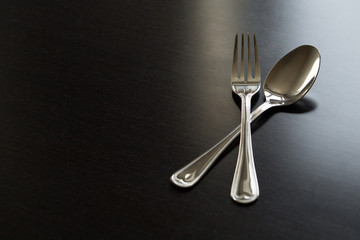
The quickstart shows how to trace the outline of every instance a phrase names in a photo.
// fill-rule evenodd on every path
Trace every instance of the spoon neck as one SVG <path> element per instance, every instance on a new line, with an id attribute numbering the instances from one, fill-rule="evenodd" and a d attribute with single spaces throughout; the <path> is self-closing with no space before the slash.
<path id="1" fill-rule="evenodd" d="M 261 114 L 267 110 L 272 107 L 272 104 L 267 101 L 264 102 L 251 113 L 251 122 L 252 122 L 258 118 Z"/>

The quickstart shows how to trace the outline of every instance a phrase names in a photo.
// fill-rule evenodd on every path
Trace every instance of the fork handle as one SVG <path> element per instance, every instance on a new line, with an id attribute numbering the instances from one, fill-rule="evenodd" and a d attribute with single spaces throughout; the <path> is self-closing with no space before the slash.
<path id="1" fill-rule="evenodd" d="M 249 203 L 254 201 L 258 198 L 259 194 L 259 189 L 257 177 L 255 168 L 253 152 L 252 145 L 250 120 L 250 116 L 251 100 L 252 94 L 244 95 L 240 94 L 242 104 L 241 111 L 240 138 L 239 148 L 239 152 L 235 171 L 231 189 L 231 196 L 234 201 L 241 203 Z"/>
<path id="2" fill-rule="evenodd" d="M 221 154 L 231 143 L 238 136 L 240 132 L 240 125 L 233 130 L 224 138 L 219 142 L 207 151 L 185 166 L 174 173 L 170 178 L 171 182 L 177 186 L 184 188 L 187 188 L 192 186 L 198 182 L 210 168 L 216 160 Z M 261 114 L 272 106 L 269 102 L 263 102 L 257 109 L 253 111 L 250 118 L 251 122 L 257 119 Z"/>

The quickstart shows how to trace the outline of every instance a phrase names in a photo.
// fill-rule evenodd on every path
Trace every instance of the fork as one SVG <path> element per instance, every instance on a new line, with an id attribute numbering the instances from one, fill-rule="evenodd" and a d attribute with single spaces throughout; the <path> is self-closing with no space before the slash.
<path id="1" fill-rule="evenodd" d="M 248 33 L 247 36 L 248 47 L 247 52 L 248 57 L 247 64 L 247 75 L 245 79 L 244 71 L 244 34 L 242 34 L 241 41 L 241 51 L 240 74 L 238 77 L 238 34 L 236 34 L 235 41 L 233 60 L 231 83 L 233 92 L 237 94 L 241 99 L 241 113 L 240 136 L 239 151 L 235 171 L 231 188 L 231 196 L 234 201 L 241 203 L 249 203 L 255 201 L 259 195 L 259 190 L 257 177 L 255 167 L 252 145 L 250 121 L 251 100 L 252 96 L 258 92 L 260 88 L 260 69 L 256 38 L 254 34 L 254 69 L 254 77 L 252 73 L 252 68 L 250 42 L 250 37 Z"/>

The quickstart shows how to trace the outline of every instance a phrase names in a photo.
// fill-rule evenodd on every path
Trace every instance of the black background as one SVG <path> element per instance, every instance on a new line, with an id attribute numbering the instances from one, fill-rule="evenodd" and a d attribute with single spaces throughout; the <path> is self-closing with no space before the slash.
<path id="1" fill-rule="evenodd" d="M 360 141 L 359 80 L 360 47 L 359 8 L 357 1 L 279 1 L 224 1 L 216 0 L 142 1 L 126 0 L 48 1 L 44 0 L 24 1 L 3 0 L 0 10 L 0 239 L 195 239 L 359 239 L 360 174 L 359 145 Z M 282 56 L 300 45 L 309 44 L 318 47 L 322 57 L 321 68 L 316 82 L 305 98 L 292 106 L 270 110 L 252 125 L 254 154 L 260 188 L 260 198 L 254 204 L 243 206 L 231 201 L 230 190 L 237 154 L 237 141 L 232 145 L 200 183 L 190 190 L 178 189 L 169 182 L 171 174 L 205 151 L 238 125 L 240 120 L 239 99 L 231 93 L 230 80 L 234 37 L 237 32 L 255 32 L 258 40 L 262 80 Z M 260 105 L 264 98 L 262 92 L 253 102 L 253 107 Z"/>

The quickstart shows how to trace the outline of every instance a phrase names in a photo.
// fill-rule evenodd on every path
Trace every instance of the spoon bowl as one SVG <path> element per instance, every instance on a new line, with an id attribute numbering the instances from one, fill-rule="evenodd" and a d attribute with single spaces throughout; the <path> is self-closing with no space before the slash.
<path id="1" fill-rule="evenodd" d="M 320 53 L 315 47 L 308 45 L 303 45 L 293 50 L 287 54 L 271 69 L 264 82 L 263 89 L 266 100 L 272 103 L 282 105 L 289 105 L 301 99 L 309 91 L 316 79 L 320 65 Z"/>
<path id="2" fill-rule="evenodd" d="M 316 79 L 320 68 L 321 57 L 319 51 L 315 47 L 308 45 L 303 45 L 293 50 L 280 59 L 276 65 L 271 70 L 264 81 L 263 90 L 265 97 L 265 102 L 252 112 L 252 116 L 251 117 L 252 121 L 258 118 L 263 112 L 272 107 L 281 106 L 286 106 L 294 103 L 303 98 L 312 86 Z"/>

